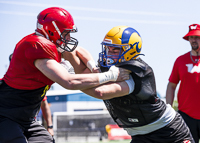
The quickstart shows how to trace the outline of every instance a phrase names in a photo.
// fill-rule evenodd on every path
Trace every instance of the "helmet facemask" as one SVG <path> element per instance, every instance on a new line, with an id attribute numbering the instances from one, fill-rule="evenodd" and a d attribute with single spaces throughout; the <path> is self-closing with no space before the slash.
<path id="1" fill-rule="evenodd" d="M 76 30 L 69 30 L 67 29 L 63 31 L 60 36 L 60 40 L 57 40 L 56 43 L 58 47 L 57 46 L 58 51 L 62 53 L 62 52 L 67 51 L 67 52 L 71 52 L 76 48 L 78 44 L 78 40 L 74 38 L 69 36 L 71 38 L 67 38 L 68 34 L 73 33 L 78 31 Z"/>
<path id="2" fill-rule="evenodd" d="M 123 61 L 124 61 L 124 53 L 125 53 L 123 49 L 123 47 L 128 47 L 128 45 L 120 45 L 112 44 L 108 44 L 104 42 L 100 43 L 102 44 L 102 51 L 99 55 L 99 61 L 101 66 L 105 67 L 109 67 L 113 65 L 115 65 L 120 62 Z M 112 47 L 119 48 L 119 54 L 117 55 L 113 55 L 109 54 L 109 48 L 107 47 Z"/>

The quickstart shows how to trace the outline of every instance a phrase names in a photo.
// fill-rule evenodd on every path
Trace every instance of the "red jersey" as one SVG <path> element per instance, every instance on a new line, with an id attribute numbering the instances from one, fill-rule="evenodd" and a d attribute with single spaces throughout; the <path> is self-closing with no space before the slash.
<path id="1" fill-rule="evenodd" d="M 14 88 L 24 90 L 30 90 L 37 89 L 44 86 L 53 84 L 54 82 L 52 81 L 48 78 L 41 72 L 35 67 L 34 63 L 36 59 L 45 59 L 43 58 L 49 59 L 53 59 L 60 63 L 61 59 L 61 55 L 62 54 L 58 53 L 56 45 L 47 39 L 41 36 L 37 36 L 37 35 L 33 33 L 25 37 L 20 41 L 18 42 L 16 46 L 8 69 L 6 73 L 3 78 L 7 85 Z"/>
<path id="2" fill-rule="evenodd" d="M 193 62 L 193 61 L 197 61 L 200 57 L 194 56 L 190 57 L 190 52 L 178 57 L 175 62 L 174 65 L 172 72 L 170 76 L 169 81 L 173 83 L 178 84 L 180 80 L 180 85 L 177 97 L 178 101 L 178 109 L 191 117 L 195 119 L 200 119 L 200 111 L 199 113 L 200 106 L 200 102 L 199 104 L 200 98 L 200 94 L 199 90 L 200 86 L 200 61 L 199 61 L 196 63 Z M 193 60 L 192 62 L 191 57 Z"/>

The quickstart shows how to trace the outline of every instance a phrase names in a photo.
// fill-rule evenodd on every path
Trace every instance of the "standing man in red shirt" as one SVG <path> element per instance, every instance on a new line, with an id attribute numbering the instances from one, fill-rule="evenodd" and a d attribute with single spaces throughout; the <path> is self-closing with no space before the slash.
<path id="1" fill-rule="evenodd" d="M 200 95 L 199 91 L 200 83 L 200 25 L 198 24 L 193 24 L 189 26 L 189 32 L 182 38 L 190 42 L 192 49 L 188 52 L 183 55 L 179 56 L 176 60 L 174 64 L 172 72 L 169 78 L 169 82 L 167 87 L 166 96 L 166 102 L 172 105 L 174 100 L 175 92 L 177 85 L 180 81 L 180 85 L 177 97 L 178 101 L 178 111 L 182 116 L 190 129 L 191 132 L 196 143 L 199 143 L 200 135 L 200 114 L 199 110 L 200 106 Z"/>
<path id="2" fill-rule="evenodd" d="M 62 55 L 65 53 L 69 53 L 75 50 L 79 41 L 69 35 L 77 30 L 72 17 L 70 13 L 64 9 L 57 7 L 51 7 L 40 12 L 37 18 L 37 28 L 35 32 L 25 37 L 17 43 L 8 69 L 0 85 L 0 141 L 3 143 L 34 143 L 32 142 L 50 143 L 55 142 L 53 138 L 45 128 L 35 121 L 36 114 L 40 107 L 41 102 L 50 86 L 55 82 L 67 89 L 74 90 L 82 90 L 100 85 L 112 81 L 123 81 L 129 79 L 129 71 L 113 66 L 108 71 L 103 73 L 81 74 L 69 74 L 67 70 L 60 64 Z M 87 65 L 87 63 L 91 60 L 87 58 L 79 63 Z M 72 56 L 70 63 L 74 60 Z M 91 63 L 88 63 L 88 67 L 90 67 Z M 67 56 L 71 54 L 64 54 Z M 84 55 L 88 57 L 90 56 Z"/>

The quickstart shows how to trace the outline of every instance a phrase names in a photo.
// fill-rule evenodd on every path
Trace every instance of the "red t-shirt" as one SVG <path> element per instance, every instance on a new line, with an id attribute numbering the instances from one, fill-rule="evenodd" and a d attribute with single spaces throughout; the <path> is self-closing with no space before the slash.
<path id="1" fill-rule="evenodd" d="M 190 52 L 178 57 L 175 62 L 174 65 L 172 72 L 169 79 L 170 82 L 177 84 L 181 81 L 177 97 L 178 101 L 178 109 L 191 117 L 196 119 L 200 119 L 200 110 L 199 112 L 200 106 L 200 91 L 199 93 L 200 85 L 200 61 L 197 63 L 193 63 L 190 56 Z M 199 56 L 192 56 L 192 57 L 194 61 L 200 58 Z"/>
<path id="2" fill-rule="evenodd" d="M 53 59 L 60 63 L 61 59 L 61 55 L 57 50 L 56 45 L 47 39 L 41 36 L 38 36 L 33 33 L 25 37 L 20 41 L 18 42 L 16 46 L 8 69 L 6 73 L 3 78 L 4 81 L 10 86 L 17 89 L 26 90 L 30 90 L 37 89 L 44 86 L 53 84 L 54 82 L 49 79 L 41 72 L 35 67 L 34 62 L 37 59 L 45 59 L 43 58 L 49 59 Z"/>

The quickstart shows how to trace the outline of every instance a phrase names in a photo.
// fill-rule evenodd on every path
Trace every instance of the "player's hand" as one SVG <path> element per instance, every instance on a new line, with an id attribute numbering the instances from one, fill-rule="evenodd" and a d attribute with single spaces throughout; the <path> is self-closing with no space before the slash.
<path id="1" fill-rule="evenodd" d="M 54 132 L 52 128 L 48 128 L 48 130 L 47 128 L 48 132 L 52 135 L 50 136 L 54 136 Z"/>
<path id="2" fill-rule="evenodd" d="M 117 80 L 118 81 L 122 81 L 130 79 L 129 78 L 129 74 L 130 76 L 131 71 L 126 69 L 120 68 L 119 69 L 119 74 Z"/>
<path id="3" fill-rule="evenodd" d="M 109 70 L 109 72 L 112 72 L 112 74 L 114 77 L 112 81 L 121 81 L 128 80 L 129 79 L 129 75 L 131 72 L 131 71 L 121 68 L 115 66 L 111 66 Z"/>
<path id="4" fill-rule="evenodd" d="M 98 67 L 96 67 L 92 69 L 92 73 L 100 73 L 100 71 Z"/>
<path id="5" fill-rule="evenodd" d="M 69 72 L 67 73 L 74 74 L 75 74 L 73 66 L 71 65 L 69 61 L 65 60 L 60 62 L 60 64 Z"/>

